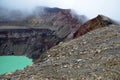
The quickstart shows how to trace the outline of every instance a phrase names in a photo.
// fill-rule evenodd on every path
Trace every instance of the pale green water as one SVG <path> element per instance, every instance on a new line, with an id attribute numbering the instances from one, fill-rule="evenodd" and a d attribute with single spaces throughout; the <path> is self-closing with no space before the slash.
<path id="1" fill-rule="evenodd" d="M 25 68 L 26 66 L 31 65 L 33 64 L 32 59 L 30 59 L 24 56 L 0 56 L 0 74 L 3 74 L 9 72 L 13 72 L 17 70 L 21 70 Z"/>

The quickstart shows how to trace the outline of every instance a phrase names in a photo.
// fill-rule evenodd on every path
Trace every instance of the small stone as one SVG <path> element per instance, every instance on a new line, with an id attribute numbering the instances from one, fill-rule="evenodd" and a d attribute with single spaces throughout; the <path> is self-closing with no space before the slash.
<path id="1" fill-rule="evenodd" d="M 13 72 L 9 72 L 4 75 L 11 75 L 12 73 Z"/>
<path id="2" fill-rule="evenodd" d="M 104 50 L 107 50 L 109 48 L 105 47 Z"/>
<path id="3" fill-rule="evenodd" d="M 88 42 L 83 42 L 83 44 L 86 44 Z"/>
<path id="4" fill-rule="evenodd" d="M 45 80 L 49 80 L 47 77 Z"/>
<path id="5" fill-rule="evenodd" d="M 66 68 L 69 66 L 67 65 L 62 66 L 65 68 Z"/>
<path id="6" fill-rule="evenodd" d="M 55 63 L 54 66 L 59 66 L 59 64 L 57 63 Z"/>
<path id="7" fill-rule="evenodd" d="M 72 53 L 73 52 L 69 52 L 70 56 Z"/>
<path id="8" fill-rule="evenodd" d="M 73 50 L 72 48 L 71 52 L 75 51 Z"/>
<path id="9" fill-rule="evenodd" d="M 46 56 L 48 57 L 52 56 L 50 55 Z"/>
<path id="10" fill-rule="evenodd" d="M 78 68 L 80 68 L 79 64 L 77 67 Z"/>
<path id="11" fill-rule="evenodd" d="M 61 58 L 60 57 L 56 57 L 57 60 Z"/>
<path id="12" fill-rule="evenodd" d="M 120 43 L 115 45 L 119 47 L 120 45 Z"/>
<path id="13" fill-rule="evenodd" d="M 78 59 L 75 61 L 79 62 L 83 60 L 82 59 Z"/>
<path id="14" fill-rule="evenodd" d="M 94 53 L 94 50 L 91 50 L 91 53 Z"/>
<path id="15" fill-rule="evenodd" d="M 81 54 L 84 52 L 79 52 Z"/>
<path id="16" fill-rule="evenodd" d="M 100 76 L 96 79 L 101 80 L 102 80 L 102 77 Z"/>
<path id="17" fill-rule="evenodd" d="M 97 49 L 95 52 L 96 53 L 100 53 L 102 51 Z"/>

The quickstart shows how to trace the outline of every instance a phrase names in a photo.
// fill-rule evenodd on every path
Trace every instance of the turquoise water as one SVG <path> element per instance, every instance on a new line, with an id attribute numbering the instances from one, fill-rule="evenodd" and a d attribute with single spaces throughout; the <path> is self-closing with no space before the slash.
<path id="1" fill-rule="evenodd" d="M 33 64 L 32 59 L 30 59 L 24 56 L 0 56 L 0 74 L 3 74 L 9 72 L 13 72 L 17 70 L 21 70 L 25 68 L 26 66 L 31 65 Z"/>

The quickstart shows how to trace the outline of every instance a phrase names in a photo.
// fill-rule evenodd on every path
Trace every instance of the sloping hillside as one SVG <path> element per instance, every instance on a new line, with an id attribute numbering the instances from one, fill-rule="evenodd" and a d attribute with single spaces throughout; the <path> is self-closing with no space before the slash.
<path id="1" fill-rule="evenodd" d="M 76 39 L 72 40 L 71 41 L 62 43 L 62 42 L 58 45 L 52 48 L 48 51 L 42 55 L 36 63 L 31 66 L 27 67 L 25 70 L 21 71 L 17 71 L 11 74 L 9 74 L 1 75 L 0 78 L 2 80 L 120 80 L 120 27 L 115 25 L 112 25 L 108 27 L 104 27 L 90 32 Z"/>

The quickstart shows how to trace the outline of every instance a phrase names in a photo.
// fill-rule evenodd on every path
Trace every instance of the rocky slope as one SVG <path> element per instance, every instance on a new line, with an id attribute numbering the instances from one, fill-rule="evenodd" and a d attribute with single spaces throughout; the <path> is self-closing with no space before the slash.
<path id="1" fill-rule="evenodd" d="M 112 24 L 116 24 L 116 23 L 107 17 L 102 15 L 98 15 L 98 16 L 90 20 L 84 24 L 80 26 L 80 28 L 75 32 L 74 37 L 75 38 L 83 35 L 90 31 L 100 28 L 108 26 Z"/>
<path id="2" fill-rule="evenodd" d="M 19 11 L 11 11 L 13 12 L 8 11 L 9 13 L 9 16 L 7 13 L 4 15 L 0 16 L 0 55 L 26 55 L 31 58 L 36 59 L 41 55 L 41 53 L 49 49 L 53 46 L 66 39 L 72 38 L 74 33 L 78 28 L 81 24 L 80 20 L 78 19 L 76 14 L 71 13 L 71 10 L 69 9 L 50 8 L 45 7 L 38 7 L 34 12 L 29 15 L 25 16 L 26 15 Z M 5 10 L 1 9 L 1 14 L 4 14 L 8 10 Z"/>
<path id="3" fill-rule="evenodd" d="M 62 42 L 58 45 L 52 48 L 48 51 L 43 54 L 36 63 L 31 66 L 29 66 L 23 70 L 21 71 L 17 71 L 13 73 L 2 75 L 0 77 L 1 80 L 120 80 L 120 26 L 115 25 L 111 25 L 106 27 L 105 27 L 89 32 L 86 34 L 80 37 L 70 41 L 62 43 Z"/>

